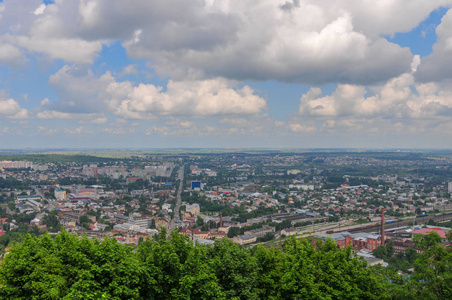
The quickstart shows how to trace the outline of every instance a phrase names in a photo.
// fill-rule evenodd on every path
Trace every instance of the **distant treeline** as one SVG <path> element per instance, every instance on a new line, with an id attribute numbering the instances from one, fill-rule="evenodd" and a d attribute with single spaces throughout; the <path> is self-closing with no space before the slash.
<path id="1" fill-rule="evenodd" d="M 0 161 L 27 161 L 44 164 L 45 163 L 98 163 L 105 163 L 118 161 L 121 159 L 113 158 L 109 158 L 99 157 L 88 155 L 75 155 L 53 154 L 28 154 L 24 155 L 0 155 Z"/>

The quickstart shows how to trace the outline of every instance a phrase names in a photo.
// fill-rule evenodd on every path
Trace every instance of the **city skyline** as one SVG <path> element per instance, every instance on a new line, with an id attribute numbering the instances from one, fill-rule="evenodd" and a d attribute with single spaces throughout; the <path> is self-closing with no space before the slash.
<path id="1" fill-rule="evenodd" d="M 112 0 L 72 1 L 0 0 L 0 149 L 35 148 L 322 148 L 427 149 L 452 147 L 452 67 L 452 1 L 302 1 L 222 1 L 208 0 L 136 1 Z"/>

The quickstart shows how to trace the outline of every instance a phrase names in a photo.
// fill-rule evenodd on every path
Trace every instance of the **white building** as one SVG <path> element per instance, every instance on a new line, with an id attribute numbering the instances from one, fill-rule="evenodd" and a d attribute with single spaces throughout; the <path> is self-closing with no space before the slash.
<path id="1" fill-rule="evenodd" d="M 200 212 L 200 208 L 199 204 L 196 203 L 191 205 L 186 205 L 186 212 L 191 213 L 193 215 L 199 214 Z"/>
<path id="2" fill-rule="evenodd" d="M 448 182 L 448 192 L 451 193 L 452 193 L 452 182 Z"/>

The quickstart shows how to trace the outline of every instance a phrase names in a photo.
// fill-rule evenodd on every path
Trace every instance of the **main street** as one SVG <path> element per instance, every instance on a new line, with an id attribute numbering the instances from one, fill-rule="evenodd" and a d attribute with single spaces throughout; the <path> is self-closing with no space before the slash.
<path id="1" fill-rule="evenodd" d="M 174 215 L 170 223 L 168 233 L 170 233 L 176 226 L 180 221 L 180 213 L 181 199 L 181 195 L 183 187 L 184 175 L 184 165 L 182 165 L 179 169 L 177 179 L 179 180 L 179 184 L 176 198 L 176 202 L 173 212 L 174 210 Z"/>

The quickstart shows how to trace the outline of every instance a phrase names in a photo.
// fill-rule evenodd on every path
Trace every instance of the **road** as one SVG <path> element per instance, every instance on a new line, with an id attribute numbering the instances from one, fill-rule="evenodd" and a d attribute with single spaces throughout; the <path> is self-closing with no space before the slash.
<path id="1" fill-rule="evenodd" d="M 180 213 L 181 199 L 181 195 L 183 187 L 184 175 L 184 165 L 182 165 L 179 170 L 178 173 L 177 179 L 179 180 L 179 185 L 176 198 L 176 204 L 174 208 L 174 214 L 173 218 L 170 223 L 168 232 L 170 232 L 174 229 L 175 229 L 178 222 L 180 222 Z"/>
<path id="2" fill-rule="evenodd" d="M 41 189 L 35 189 L 37 195 L 41 196 L 42 200 L 47 200 L 48 204 L 43 207 L 49 211 L 51 211 L 53 210 L 57 207 L 56 202 L 52 199 L 47 199 L 44 194 L 43 194 Z"/>

